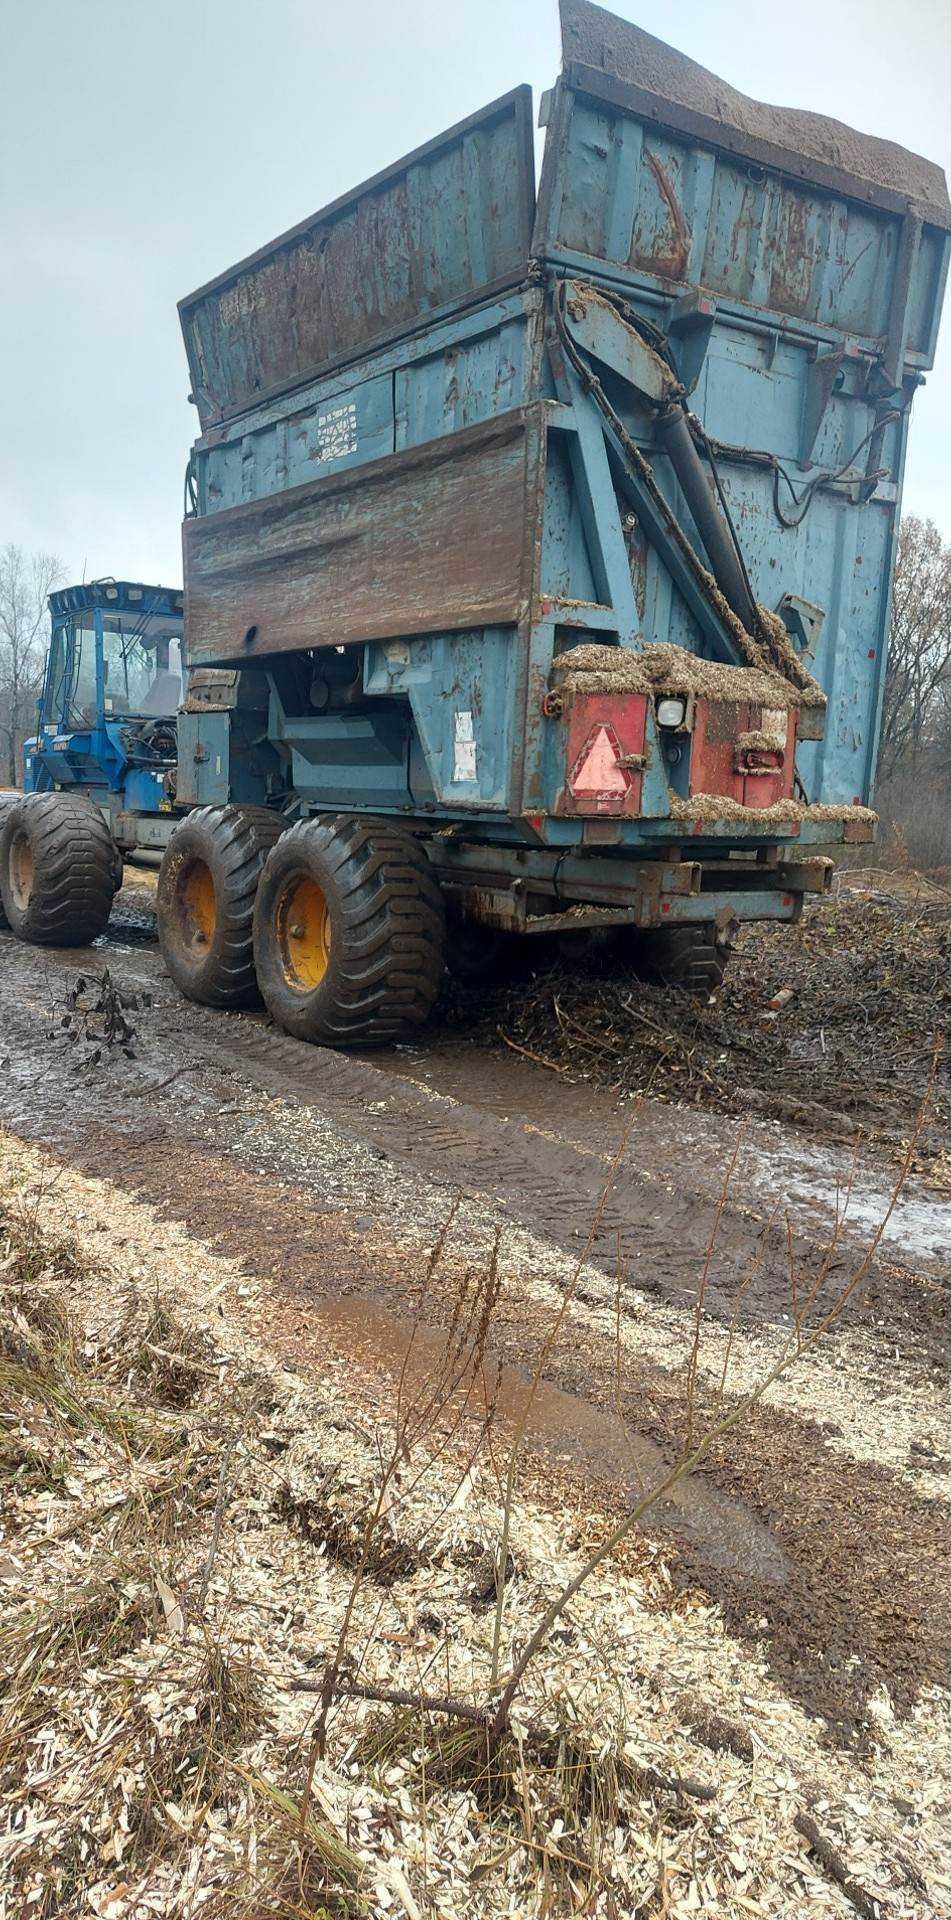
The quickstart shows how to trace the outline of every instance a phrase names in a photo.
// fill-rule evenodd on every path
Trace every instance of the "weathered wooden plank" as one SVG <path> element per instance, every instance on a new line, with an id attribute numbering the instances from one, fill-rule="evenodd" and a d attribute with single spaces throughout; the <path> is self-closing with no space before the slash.
<path id="1" fill-rule="evenodd" d="M 274 653 L 434 631 L 514 623 L 525 614 L 533 590 L 535 508 L 542 482 L 543 408 L 519 409 L 478 426 L 284 492 L 184 523 L 185 637 L 190 665 L 247 661 Z"/>

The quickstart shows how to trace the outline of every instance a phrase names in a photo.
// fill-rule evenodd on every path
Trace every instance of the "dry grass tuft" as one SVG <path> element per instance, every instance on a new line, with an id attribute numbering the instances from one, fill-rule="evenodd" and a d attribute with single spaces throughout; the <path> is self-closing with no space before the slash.
<path id="1" fill-rule="evenodd" d="M 134 1325 L 142 1317 L 133 1311 L 125 1328 L 125 1341 L 117 1344 L 117 1359 L 125 1342 L 129 1386 L 137 1393 L 162 1405 L 178 1409 L 190 1406 L 215 1373 L 211 1360 L 211 1343 L 202 1330 L 187 1326 L 159 1299 L 155 1299 L 143 1324 Z"/>
<path id="2" fill-rule="evenodd" d="M 482 1820 L 496 1822 L 530 1853 L 545 1882 L 581 1900 L 609 1888 L 615 1832 L 632 1797 L 658 1796 L 659 1778 L 624 1754 L 623 1728 L 598 1731 L 563 1712 L 518 1734 L 508 1730 L 499 1737 L 487 1726 L 465 1724 L 411 1705 L 370 1715 L 351 1750 L 353 1759 L 385 1780 L 400 1761 L 405 1775 L 427 1791 L 442 1790 L 476 1807 Z"/>
<path id="3" fill-rule="evenodd" d="M 66 1455 L 62 1451 L 38 1445 L 22 1434 L 12 1433 L 8 1434 L 0 1431 L 0 1478 L 16 1479 L 18 1488 L 36 1490 L 41 1488 L 60 1493 L 64 1492 L 67 1467 Z"/>
<path id="4" fill-rule="evenodd" d="M 247 1781 L 266 1820 L 258 1850 L 258 1877 L 243 1897 L 239 1892 L 236 1912 L 245 1920 L 325 1920 L 355 1920 L 368 1911 L 361 1893 L 367 1878 L 364 1864 L 327 1821 L 318 1817 L 306 1796 L 278 1786 L 264 1775 L 250 1774 Z"/>
<path id="5" fill-rule="evenodd" d="M 130 1853 L 147 1867 L 157 1854 L 175 1854 L 181 1847 L 183 1833 L 200 1828 L 209 1815 L 237 1810 L 240 1799 L 234 1758 L 266 1723 L 263 1681 L 246 1659 L 240 1659 L 209 1639 L 183 1677 L 179 1710 L 171 1725 L 160 1724 L 140 1707 L 134 1713 L 137 1740 L 138 1786 L 129 1803 Z"/>
<path id="6" fill-rule="evenodd" d="M 387 1770 L 400 1758 L 422 1781 L 471 1795 L 484 1812 L 515 1804 L 518 1798 L 517 1779 L 520 1753 L 510 1734 L 494 1739 L 487 1725 L 464 1724 L 442 1715 L 430 1714 L 415 1706 L 390 1708 L 369 1717 L 352 1748 L 354 1758 L 369 1769 Z"/>
<path id="7" fill-rule="evenodd" d="M 0 1630 L 0 1790 L 8 1766 L 15 1768 L 26 1747 L 50 1719 L 55 1719 L 59 1700 L 75 1686 L 82 1686 L 88 1666 L 106 1664 L 133 1650 L 155 1622 L 150 1588 L 135 1579 L 132 1568 L 115 1564 L 52 1599 L 28 1603 L 8 1614 Z"/>

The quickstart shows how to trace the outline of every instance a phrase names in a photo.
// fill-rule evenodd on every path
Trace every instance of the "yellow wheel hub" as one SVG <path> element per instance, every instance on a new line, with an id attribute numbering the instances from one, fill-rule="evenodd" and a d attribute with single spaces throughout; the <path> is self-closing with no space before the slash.
<path id="1" fill-rule="evenodd" d="M 35 879 L 35 862 L 32 846 L 26 833 L 20 832 L 14 836 L 10 849 L 9 879 L 14 902 L 18 909 L 25 911 L 29 906 Z"/>
<path id="2" fill-rule="evenodd" d="M 212 874 L 205 862 L 195 859 L 184 875 L 181 890 L 181 901 L 184 929 L 190 945 L 205 949 L 211 942 L 217 923 L 217 905 Z"/>
<path id="3" fill-rule="evenodd" d="M 300 992 L 309 992 L 321 984 L 326 974 L 329 962 L 331 934 L 329 911 L 324 893 L 317 883 L 309 877 L 301 876 L 291 880 L 279 900 L 277 911 L 278 939 L 284 973 L 291 987 Z"/>

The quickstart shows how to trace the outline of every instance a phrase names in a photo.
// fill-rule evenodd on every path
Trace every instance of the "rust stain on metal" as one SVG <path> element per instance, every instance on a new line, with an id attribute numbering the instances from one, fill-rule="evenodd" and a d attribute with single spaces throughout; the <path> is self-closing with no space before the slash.
<path id="1" fill-rule="evenodd" d="M 798 316 L 805 315 L 809 309 L 815 254 L 809 243 L 806 202 L 800 195 L 788 194 L 785 201 L 784 231 L 774 244 L 769 296 L 771 306 Z"/>
<path id="2" fill-rule="evenodd" d="M 689 255 L 690 237 L 679 201 L 666 169 L 657 156 L 645 147 L 645 155 L 669 214 L 670 245 L 666 253 L 632 251 L 632 260 L 661 277 L 680 281 L 685 279 Z"/>
<path id="3" fill-rule="evenodd" d="M 761 196 L 761 188 L 757 185 L 744 187 L 739 212 L 731 234 L 731 256 L 734 261 L 747 263 L 749 258 L 751 237 L 758 231 Z"/>

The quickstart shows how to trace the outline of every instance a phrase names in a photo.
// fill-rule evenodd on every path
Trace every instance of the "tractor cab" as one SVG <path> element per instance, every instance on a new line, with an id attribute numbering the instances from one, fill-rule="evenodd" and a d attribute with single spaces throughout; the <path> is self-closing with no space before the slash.
<path id="1" fill-rule="evenodd" d="M 177 749 L 177 711 L 182 695 L 183 649 L 183 601 L 179 590 L 107 579 L 59 590 L 50 596 L 51 640 L 38 712 L 38 734 L 25 745 L 25 786 L 29 792 L 79 787 L 96 798 L 109 815 L 119 807 L 155 814 L 169 811 Z"/>

